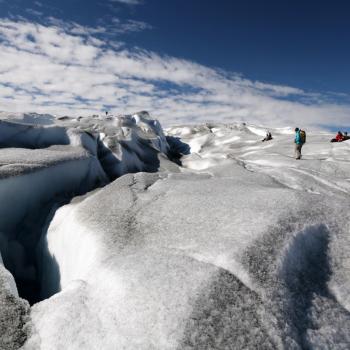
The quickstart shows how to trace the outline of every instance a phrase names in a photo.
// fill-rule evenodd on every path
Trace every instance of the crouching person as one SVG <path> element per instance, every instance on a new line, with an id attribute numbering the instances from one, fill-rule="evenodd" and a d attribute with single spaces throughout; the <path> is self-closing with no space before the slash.
<path id="1" fill-rule="evenodd" d="M 332 139 L 331 142 L 341 142 L 345 140 L 344 136 L 341 131 L 338 131 L 338 132 L 335 138 Z"/>
<path id="2" fill-rule="evenodd" d="M 272 135 L 270 131 L 267 131 L 266 134 L 265 138 L 261 141 L 263 142 L 268 141 L 273 139 Z"/>

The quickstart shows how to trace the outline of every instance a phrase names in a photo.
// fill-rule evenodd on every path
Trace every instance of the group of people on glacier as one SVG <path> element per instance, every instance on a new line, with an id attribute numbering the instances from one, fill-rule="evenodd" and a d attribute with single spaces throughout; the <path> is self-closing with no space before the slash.
<path id="1" fill-rule="evenodd" d="M 302 147 L 306 141 L 306 133 L 305 131 L 298 128 L 295 128 L 295 137 L 294 141 L 295 145 L 295 158 L 297 159 L 301 159 L 301 151 Z M 273 139 L 272 135 L 270 131 L 267 131 L 265 138 L 261 141 L 263 142 L 268 141 Z"/>
<path id="2" fill-rule="evenodd" d="M 301 152 L 302 148 L 306 141 L 306 131 L 302 130 L 297 127 L 296 129 L 295 127 L 295 137 L 294 141 L 295 145 L 295 159 L 299 160 L 300 158 L 301 160 Z M 342 133 L 341 131 L 338 131 L 337 136 L 330 141 L 333 142 L 341 142 L 350 139 L 350 137 L 347 132 Z M 268 141 L 273 139 L 272 135 L 270 131 L 267 131 L 266 135 L 262 142 Z"/>

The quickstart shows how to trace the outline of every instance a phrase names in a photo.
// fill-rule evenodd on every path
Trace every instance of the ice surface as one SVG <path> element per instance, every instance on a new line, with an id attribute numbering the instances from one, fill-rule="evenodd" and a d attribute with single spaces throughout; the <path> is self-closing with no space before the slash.
<path id="1" fill-rule="evenodd" d="M 29 313 L 30 311 L 29 305 L 25 300 L 18 298 L 17 291 L 13 277 L 4 267 L 0 260 L 0 348 L 5 350 L 10 349 L 18 349 L 27 339 L 28 328 L 30 321 Z"/>
<path id="2" fill-rule="evenodd" d="M 12 113 L 4 112 L 0 111 L 0 119 L 2 120 L 9 121 L 17 123 L 35 125 L 50 125 L 54 124 L 56 119 L 55 116 L 49 114 L 27 113 Z"/>
<path id="3" fill-rule="evenodd" d="M 38 133 L 54 132 L 57 143 L 10 150 L 0 156 L 4 164 L 13 167 L 17 158 L 22 168 L 31 167 L 29 172 L 12 170 L 0 182 L 12 190 L 5 201 L 12 210 L 0 205 L 8 219 L 1 220 L 0 241 L 11 235 L 8 227 L 13 227 L 29 213 L 20 201 L 27 203 L 52 202 L 56 190 L 61 193 L 88 169 L 94 169 L 80 184 L 88 185 L 87 179 L 118 178 L 103 188 L 75 198 L 67 205 L 57 202 L 48 230 L 43 229 L 37 247 L 36 263 L 41 269 L 33 272 L 28 265 L 20 262 L 25 240 L 12 240 L 9 251 L 17 257 L 12 270 L 24 275 L 37 274 L 43 300 L 30 307 L 17 296 L 13 280 L 5 269 L 0 270 L 0 278 L 6 291 L 20 307 L 5 303 L 12 316 L 4 320 L 6 331 L 16 331 L 7 344 L 23 344 L 23 349 L 302 349 L 348 349 L 350 344 L 350 222 L 349 218 L 350 162 L 350 143 L 331 144 L 327 133 L 309 132 L 301 161 L 293 159 L 293 128 L 269 129 L 274 137 L 273 141 L 261 142 L 267 128 L 252 125 L 234 124 L 211 124 L 170 128 L 164 133 L 159 124 L 143 112 L 133 116 L 72 118 L 59 121 Z M 60 178 L 49 184 L 45 177 L 46 172 L 49 179 Z M 39 183 L 47 183 L 44 191 L 40 189 Z M 38 170 L 26 160 L 32 158 Z M 27 237 L 24 225 L 21 237 Z M 83 191 L 70 189 L 76 194 L 88 191 Z"/>
<path id="4" fill-rule="evenodd" d="M 238 163 L 252 171 L 267 174 L 284 185 L 295 189 L 317 193 L 326 193 L 330 195 L 337 195 L 348 194 L 350 189 L 349 175 L 350 167 L 349 159 L 350 155 L 350 141 L 339 143 L 329 143 L 333 135 L 322 132 L 308 132 L 307 141 L 303 148 L 303 159 L 299 162 L 293 161 L 294 153 L 293 134 L 291 128 L 268 129 L 272 132 L 273 140 L 262 143 L 261 141 L 266 132 L 265 128 L 255 126 L 233 125 L 219 125 L 210 127 L 192 127 L 192 133 L 182 137 L 182 141 L 194 146 L 190 154 L 181 159 L 184 167 L 195 170 L 207 171 L 211 173 L 216 172 L 215 167 L 227 164 Z M 168 129 L 169 135 L 177 136 L 181 134 L 178 128 Z"/>
<path id="5" fill-rule="evenodd" d="M 130 175 L 124 176 L 97 193 L 59 210 L 54 219 L 47 234 L 49 254 L 55 256 L 61 277 L 62 292 L 32 308 L 32 318 L 43 348 L 81 347 L 165 349 L 184 348 L 222 349 L 233 346 L 237 348 L 300 348 L 317 347 L 324 344 L 334 348 L 349 344 L 350 315 L 343 298 L 331 292 L 336 286 L 349 287 L 341 257 L 347 255 L 348 249 L 339 242 L 347 242 L 348 226 L 341 227 L 350 205 L 342 205 L 332 198 L 293 190 L 279 184 L 268 176 L 249 172 L 239 165 L 232 165 L 224 177 L 214 177 L 206 174 Z M 77 318 L 79 324 L 66 326 L 66 320 Z M 65 319 L 61 320 L 63 307 Z M 35 340 L 30 345 L 35 347 Z"/>

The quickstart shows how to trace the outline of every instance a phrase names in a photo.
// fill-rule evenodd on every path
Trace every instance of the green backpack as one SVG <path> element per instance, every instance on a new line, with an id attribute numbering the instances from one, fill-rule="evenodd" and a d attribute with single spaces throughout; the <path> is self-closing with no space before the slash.
<path id="1" fill-rule="evenodd" d="M 306 141 L 306 132 L 304 130 L 300 130 L 300 138 L 303 145 Z"/>

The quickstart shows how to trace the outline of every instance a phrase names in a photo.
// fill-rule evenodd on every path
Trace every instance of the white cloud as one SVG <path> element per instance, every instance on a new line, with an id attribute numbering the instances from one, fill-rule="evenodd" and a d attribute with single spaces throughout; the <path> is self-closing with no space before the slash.
<path id="1" fill-rule="evenodd" d="M 139 49 L 127 49 L 120 43 L 114 43 L 113 47 L 96 35 L 103 34 L 107 29 L 101 26 L 95 28 L 85 27 L 52 19 L 51 24 L 46 26 L 23 21 L 16 21 L 1 19 L 0 24 L 0 105 L 3 110 L 22 112 L 34 111 L 45 113 L 83 115 L 101 112 L 106 106 L 114 113 L 130 113 L 140 110 L 148 110 L 161 120 L 166 125 L 177 123 L 244 120 L 259 124 L 280 126 L 291 125 L 301 125 L 305 126 L 327 124 L 347 125 L 350 107 L 330 103 L 320 95 L 309 94 L 296 88 L 251 81 L 247 79 L 186 60 L 165 56 Z M 289 101 L 291 96 L 307 103 Z"/>
<path id="2" fill-rule="evenodd" d="M 28 7 L 25 11 L 30 15 L 34 16 L 39 17 L 43 16 L 43 12 L 39 11 L 29 8 Z"/>
<path id="3" fill-rule="evenodd" d="M 141 0 L 109 0 L 112 2 L 116 2 L 125 4 L 130 5 L 137 5 L 142 3 Z"/>
<path id="4" fill-rule="evenodd" d="M 125 20 L 123 21 L 116 17 L 107 20 L 105 19 L 101 19 L 97 22 L 101 24 L 95 27 L 83 26 L 78 24 L 74 22 L 66 22 L 59 19 L 53 17 L 49 17 L 46 24 L 52 26 L 59 28 L 67 33 L 72 34 L 90 36 L 94 36 L 103 35 L 107 36 L 130 33 L 131 32 L 138 32 L 152 29 L 153 27 L 145 22 L 132 20 Z M 92 41 L 97 38 L 91 37 Z"/>
<path id="5" fill-rule="evenodd" d="M 150 24 L 140 21 L 132 20 L 122 21 L 118 18 L 113 18 L 112 20 L 112 24 L 108 26 L 108 31 L 112 31 L 114 33 L 121 33 L 138 32 L 146 30 L 149 30 L 153 28 Z"/>

